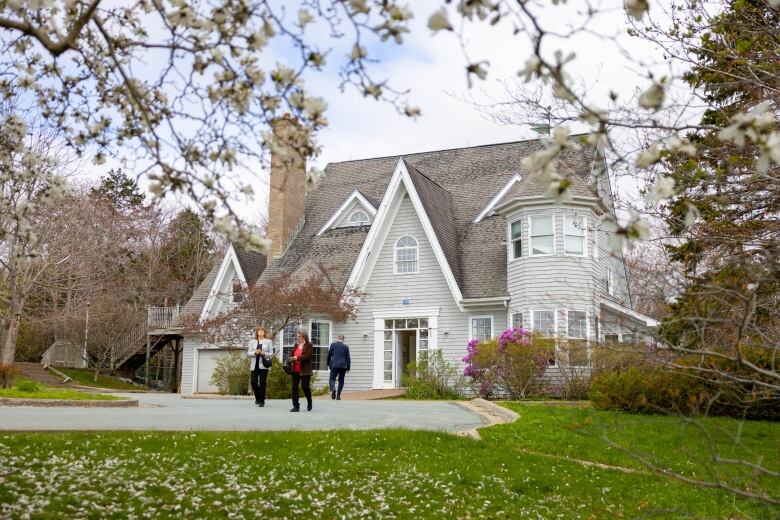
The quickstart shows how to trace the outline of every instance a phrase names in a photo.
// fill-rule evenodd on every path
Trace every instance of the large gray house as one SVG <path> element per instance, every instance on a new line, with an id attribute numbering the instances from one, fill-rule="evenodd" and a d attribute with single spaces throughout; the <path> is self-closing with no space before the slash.
<path id="1" fill-rule="evenodd" d="M 331 163 L 315 191 L 304 194 L 304 164 L 272 159 L 269 230 L 275 246 L 269 257 L 231 247 L 220 264 L 215 267 L 182 311 L 205 318 L 219 312 L 229 301 L 218 296 L 230 293 L 235 283 L 258 284 L 286 272 L 302 278 L 321 271 L 338 287 L 354 286 L 368 294 L 360 304 L 355 321 L 335 324 L 324 315 L 299 325 L 307 328 L 316 347 L 315 367 L 325 371 L 325 352 L 336 335 L 344 334 L 353 354 L 349 389 L 391 388 L 400 385 L 402 368 L 428 350 L 441 349 L 447 359 L 460 364 L 470 338 L 494 338 L 509 326 L 519 326 L 562 338 L 596 341 L 634 341 L 646 336 L 656 321 L 633 310 L 622 256 L 611 253 L 602 220 L 614 213 L 612 194 L 603 156 L 598 149 L 586 146 L 563 153 L 557 168 L 571 176 L 573 198 L 561 203 L 544 196 L 545 186 L 521 166 L 523 158 L 544 146 L 538 139 L 498 144 Z M 210 379 L 215 362 L 229 350 L 205 344 L 198 337 L 185 337 L 181 393 L 214 392 Z M 281 348 L 293 345 L 294 326 L 277 337 Z M 297 123 L 286 116 L 274 125 L 277 132 Z"/>

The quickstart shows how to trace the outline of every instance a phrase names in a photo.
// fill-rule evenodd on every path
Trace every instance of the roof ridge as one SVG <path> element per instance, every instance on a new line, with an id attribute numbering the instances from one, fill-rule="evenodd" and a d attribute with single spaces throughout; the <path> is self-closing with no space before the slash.
<path id="1" fill-rule="evenodd" d="M 538 141 L 551 138 L 548 136 L 542 136 L 531 139 L 522 139 L 513 141 L 509 141 L 497 143 L 491 143 L 471 146 L 446 148 L 417 152 L 402 154 L 397 154 L 382 156 L 331 162 L 326 165 L 337 164 L 342 164 L 354 162 L 368 161 L 382 159 L 410 156 L 459 150 L 467 150 L 479 148 L 508 145 Z M 578 137 L 588 135 L 588 133 L 569 134 L 569 137 Z"/>

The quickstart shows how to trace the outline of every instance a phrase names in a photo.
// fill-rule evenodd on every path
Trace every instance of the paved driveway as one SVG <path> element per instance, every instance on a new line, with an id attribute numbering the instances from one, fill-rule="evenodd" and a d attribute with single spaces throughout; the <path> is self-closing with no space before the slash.
<path id="1" fill-rule="evenodd" d="M 139 399 L 141 406 L 137 408 L 58 408 L 0 407 L 0 430 L 216 430 L 308 430 L 398 428 L 444 431 L 460 431 L 470 429 L 482 424 L 480 416 L 456 404 L 443 402 L 389 400 L 359 401 L 347 401 L 315 400 L 313 412 L 305 412 L 305 398 L 301 413 L 290 413 L 291 403 L 287 400 L 267 400 L 265 408 L 258 408 L 251 400 L 183 399 L 175 394 L 119 394 Z"/>

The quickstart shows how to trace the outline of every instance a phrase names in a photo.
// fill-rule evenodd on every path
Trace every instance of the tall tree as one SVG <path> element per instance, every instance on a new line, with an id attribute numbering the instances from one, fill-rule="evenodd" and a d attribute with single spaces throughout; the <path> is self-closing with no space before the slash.
<path id="1" fill-rule="evenodd" d="M 690 33 L 688 51 L 693 63 L 684 77 L 691 87 L 700 91 L 708 106 L 700 124 L 711 129 L 688 136 L 697 149 L 693 157 L 678 153 L 669 153 L 662 165 L 668 178 L 673 179 L 678 195 L 669 203 L 665 218 L 672 233 L 684 239 L 681 243 L 668 245 L 672 258 L 683 266 L 688 288 L 679 298 L 664 329 L 666 338 L 687 348 L 723 348 L 732 352 L 744 342 L 767 344 L 766 329 L 778 316 L 773 310 L 780 287 L 780 165 L 771 162 L 765 147 L 767 138 L 749 139 L 759 131 L 779 128 L 772 115 L 780 110 L 780 90 L 777 83 L 780 70 L 779 36 L 780 12 L 761 0 L 734 0 L 727 3 L 724 10 L 708 20 L 707 28 L 695 36 Z M 742 300 L 753 310 L 743 327 L 744 305 L 733 305 Z M 685 218 L 692 208 L 696 208 L 697 219 L 692 223 Z M 751 110 L 757 117 L 745 118 L 739 115 Z"/>
<path id="2" fill-rule="evenodd" d="M 136 180 L 129 178 L 122 169 L 110 169 L 106 176 L 101 177 L 99 185 L 91 190 L 92 195 L 105 197 L 120 209 L 142 206 L 146 196 L 140 189 Z"/>
<path id="3" fill-rule="evenodd" d="M 12 363 L 15 358 L 16 343 L 27 301 L 46 270 L 63 262 L 67 257 L 61 248 L 41 245 L 48 240 L 57 240 L 56 223 L 41 218 L 42 212 L 52 207 L 65 193 L 64 167 L 68 159 L 62 155 L 59 140 L 55 132 L 36 118 L 34 113 L 19 109 L 19 97 L 10 97 L 0 104 L 0 148 L 3 152 L 0 162 L 0 324 L 2 328 L 2 348 L 1 363 Z"/>
<path id="4" fill-rule="evenodd" d="M 213 255 L 215 243 L 208 231 L 202 218 L 191 209 L 187 208 L 178 212 L 167 227 L 162 248 L 162 253 L 165 267 L 160 272 L 159 282 L 171 302 L 185 302 L 204 278 L 213 264 Z"/>

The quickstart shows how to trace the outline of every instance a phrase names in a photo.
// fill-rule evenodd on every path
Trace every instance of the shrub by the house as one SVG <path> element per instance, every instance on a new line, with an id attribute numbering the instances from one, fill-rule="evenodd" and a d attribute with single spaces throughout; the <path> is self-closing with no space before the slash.
<path id="1" fill-rule="evenodd" d="M 467 365 L 463 374 L 471 380 L 473 392 L 483 397 L 499 396 L 514 399 L 522 399 L 541 393 L 544 385 L 544 375 L 554 354 L 554 341 L 535 335 L 524 329 L 511 328 L 504 331 L 498 339 L 482 342 L 475 339 L 469 342 L 466 356 L 462 359 Z"/>
<path id="2" fill-rule="evenodd" d="M 407 369 L 407 373 L 402 380 L 407 390 L 405 396 L 410 399 L 443 399 L 456 400 L 464 398 L 464 391 L 465 381 L 456 365 L 445 360 L 442 351 L 437 349 L 422 355 L 416 363 L 410 363 Z"/>
<path id="3" fill-rule="evenodd" d="M 247 358 L 243 351 L 236 351 L 222 357 L 217 363 L 211 378 L 211 383 L 217 387 L 220 394 L 225 395 L 247 395 L 249 388 L 249 379 L 250 373 Z"/>
<path id="4" fill-rule="evenodd" d="M 269 399 L 291 399 L 292 395 L 292 385 L 291 376 L 284 372 L 278 359 L 275 359 L 268 375 L 266 391 L 266 397 Z M 311 378 L 310 383 L 313 395 L 322 395 L 328 392 L 328 386 L 317 388 L 318 374 L 315 370 Z M 299 390 L 300 396 L 303 397 L 303 391 Z"/>

